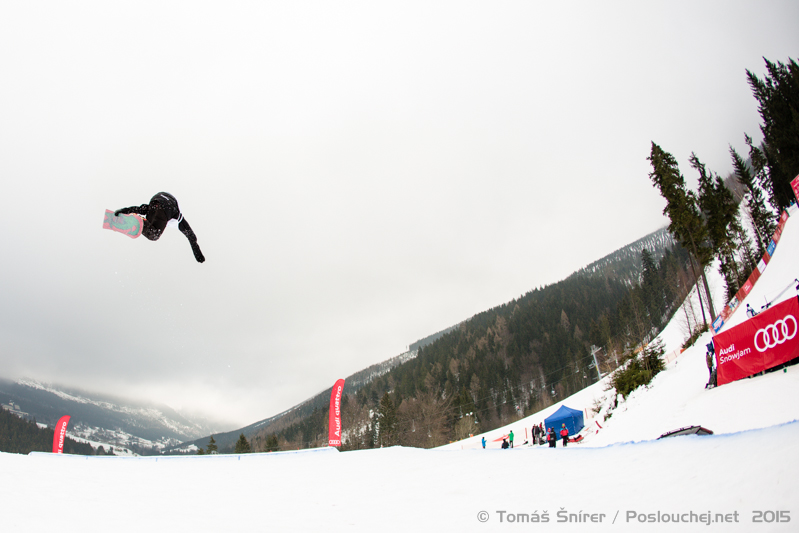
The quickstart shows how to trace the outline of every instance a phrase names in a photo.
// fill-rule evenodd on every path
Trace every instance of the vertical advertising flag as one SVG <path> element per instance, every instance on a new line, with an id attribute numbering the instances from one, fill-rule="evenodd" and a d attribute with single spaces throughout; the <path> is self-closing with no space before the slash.
<path id="1" fill-rule="evenodd" d="M 61 417 L 56 425 L 54 433 L 53 445 L 53 449 L 52 453 L 63 453 L 63 448 L 66 436 L 66 430 L 71 416 L 66 415 Z"/>
<path id="2" fill-rule="evenodd" d="M 337 447 L 342 445 L 341 438 L 342 429 L 341 422 L 341 402 L 345 380 L 340 378 L 333 387 L 331 394 L 329 414 L 329 446 L 333 446 Z"/>
<path id="3" fill-rule="evenodd" d="M 797 177 L 792 180 L 791 185 L 797 199 L 799 202 L 799 174 Z"/>

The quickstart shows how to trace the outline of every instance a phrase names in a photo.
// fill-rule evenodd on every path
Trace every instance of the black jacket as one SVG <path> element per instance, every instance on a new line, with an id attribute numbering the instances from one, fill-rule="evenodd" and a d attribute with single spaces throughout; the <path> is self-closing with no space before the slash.
<path id="1" fill-rule="evenodd" d="M 148 239 L 154 241 L 158 240 L 165 229 L 168 222 L 173 219 L 178 220 L 178 228 L 188 239 L 197 262 L 203 263 L 205 259 L 198 245 L 196 236 L 186 220 L 182 216 L 176 198 L 169 193 L 161 192 L 152 197 L 149 204 L 143 204 L 139 206 L 134 206 L 117 210 L 114 215 L 134 213 L 145 217 L 143 230 L 142 234 Z"/>

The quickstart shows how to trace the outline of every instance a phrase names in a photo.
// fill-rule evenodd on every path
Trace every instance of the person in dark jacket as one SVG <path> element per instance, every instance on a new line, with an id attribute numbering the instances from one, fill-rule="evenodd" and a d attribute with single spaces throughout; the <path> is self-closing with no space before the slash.
<path id="1" fill-rule="evenodd" d="M 547 440 L 549 443 L 549 447 L 556 447 L 556 436 L 553 428 L 549 427 L 547 433 Z"/>
<path id="2" fill-rule="evenodd" d="M 503 449 L 508 449 L 509 447 L 508 440 L 507 442 L 506 438 L 503 438 L 503 441 L 501 447 Z"/>
<path id="3" fill-rule="evenodd" d="M 709 378 L 708 382 L 704 388 L 713 388 L 716 386 L 716 382 L 717 378 L 716 373 L 717 369 L 716 369 L 714 364 L 715 360 L 715 350 L 713 341 L 712 341 L 706 345 L 707 350 L 706 357 L 706 363 L 708 368 L 709 374 Z"/>
<path id="4" fill-rule="evenodd" d="M 122 214 L 137 214 L 145 217 L 142 234 L 148 239 L 154 241 L 158 240 L 168 224 L 175 225 L 188 239 L 195 258 L 198 262 L 203 263 L 205 259 L 198 245 L 196 236 L 181 212 L 175 197 L 168 193 L 161 192 L 152 197 L 149 203 L 125 208 L 115 211 L 115 216 Z"/>
<path id="5" fill-rule="evenodd" d="M 564 423 L 560 432 L 560 436 L 561 436 L 563 442 L 563 446 L 566 447 L 569 440 L 569 432 Z"/>

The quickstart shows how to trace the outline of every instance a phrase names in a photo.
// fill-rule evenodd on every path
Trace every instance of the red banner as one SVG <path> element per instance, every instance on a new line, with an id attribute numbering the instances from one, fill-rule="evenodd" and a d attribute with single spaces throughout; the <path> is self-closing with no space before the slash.
<path id="1" fill-rule="evenodd" d="M 55 427 L 53 443 L 53 448 L 52 453 L 63 453 L 63 449 L 64 443 L 66 436 L 66 430 L 71 416 L 66 415 L 61 417 Z"/>
<path id="2" fill-rule="evenodd" d="M 342 431 L 341 418 L 341 401 L 345 379 L 339 379 L 333 387 L 331 394 L 329 414 L 329 446 L 341 446 L 341 435 Z"/>
<path id="3" fill-rule="evenodd" d="M 784 210 L 781 214 L 780 219 L 778 223 L 778 228 L 781 232 L 784 228 L 785 224 L 787 221 L 789 217 L 787 210 Z"/>
<path id="4" fill-rule="evenodd" d="M 799 174 L 793 181 L 792 179 L 791 185 L 796 197 L 798 201 L 799 199 Z"/>
<path id="5" fill-rule="evenodd" d="M 799 298 L 792 298 L 766 310 L 737 326 L 714 337 L 714 344 L 717 361 L 717 376 L 719 386 L 760 372 L 791 360 L 799 355 Z"/>

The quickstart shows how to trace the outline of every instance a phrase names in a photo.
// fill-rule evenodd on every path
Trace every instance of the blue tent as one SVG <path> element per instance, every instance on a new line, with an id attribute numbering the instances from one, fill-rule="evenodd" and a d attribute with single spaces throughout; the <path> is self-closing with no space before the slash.
<path id="1" fill-rule="evenodd" d="M 570 436 L 574 436 L 584 427 L 582 411 L 571 409 L 563 405 L 549 417 L 545 419 L 544 424 L 546 429 L 552 427 L 555 431 L 558 440 L 560 440 L 560 431 L 562 428 L 562 424 L 565 424 Z"/>

